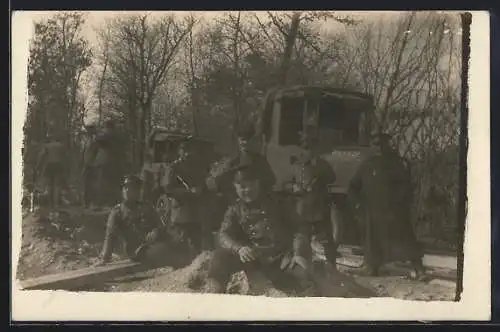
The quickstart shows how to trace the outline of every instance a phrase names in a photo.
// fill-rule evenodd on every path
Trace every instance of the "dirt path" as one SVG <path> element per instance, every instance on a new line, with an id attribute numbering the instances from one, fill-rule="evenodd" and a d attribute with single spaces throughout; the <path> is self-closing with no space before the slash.
<path id="1" fill-rule="evenodd" d="M 383 297 L 390 297 L 409 300 L 436 301 L 453 301 L 455 297 L 455 286 L 451 284 L 437 284 L 426 282 L 412 281 L 403 276 L 369 277 L 352 277 L 340 270 L 340 276 L 332 281 L 345 284 L 348 289 L 344 291 L 337 287 L 339 297 L 361 297 L 359 291 L 353 289 L 365 288 L 373 292 L 372 296 Z M 199 259 L 193 265 L 177 270 L 170 268 L 157 269 L 118 279 L 108 283 L 92 290 L 97 291 L 126 292 L 132 291 L 151 292 L 161 292 L 204 293 L 203 286 L 189 287 L 195 283 L 192 276 L 198 273 L 204 273 L 203 259 Z M 248 286 L 240 274 L 233 277 L 232 287 L 240 290 L 237 294 L 248 294 Z M 273 297 L 294 296 L 272 288 L 266 290 L 265 295 Z"/>
<path id="2" fill-rule="evenodd" d="M 108 211 L 92 211 L 75 208 L 44 219 L 38 214 L 28 215 L 23 221 L 23 235 L 21 253 L 18 266 L 18 278 L 25 279 L 87 267 L 94 262 L 102 245 Z M 340 274 L 334 276 L 333 281 L 334 293 L 344 297 L 359 297 L 365 288 L 377 296 L 392 297 L 413 300 L 435 300 L 452 301 L 455 296 L 455 288 L 451 285 L 412 281 L 397 275 L 374 278 L 347 276 L 345 267 L 339 266 Z M 117 279 L 87 291 L 100 291 L 123 292 L 135 291 L 152 292 L 204 292 L 202 279 L 206 273 L 209 252 L 201 255 L 189 266 L 176 270 L 169 268 L 157 269 Z M 234 276 L 230 289 L 234 293 L 249 294 L 248 282 L 242 273 Z M 290 296 L 271 287 L 265 291 L 267 296 Z M 118 255 L 114 259 L 121 259 Z"/>

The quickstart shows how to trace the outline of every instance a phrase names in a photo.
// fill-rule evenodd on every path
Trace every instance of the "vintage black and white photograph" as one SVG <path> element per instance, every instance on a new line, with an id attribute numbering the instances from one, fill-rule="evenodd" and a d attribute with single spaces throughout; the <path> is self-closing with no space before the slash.
<path id="1" fill-rule="evenodd" d="M 106 292 L 224 294 L 270 298 L 391 298 L 410 301 L 460 301 L 462 293 L 462 253 L 467 201 L 466 174 L 467 105 L 465 93 L 468 55 L 464 34 L 470 35 L 471 14 L 449 11 L 365 12 L 328 11 L 134 12 L 29 12 L 29 51 L 27 63 L 26 108 L 20 135 L 22 164 L 14 165 L 22 176 L 22 199 L 11 204 L 21 206 L 23 216 L 13 220 L 22 232 L 19 254 L 12 263 L 21 292 L 36 290 L 62 290 L 72 292 Z"/>

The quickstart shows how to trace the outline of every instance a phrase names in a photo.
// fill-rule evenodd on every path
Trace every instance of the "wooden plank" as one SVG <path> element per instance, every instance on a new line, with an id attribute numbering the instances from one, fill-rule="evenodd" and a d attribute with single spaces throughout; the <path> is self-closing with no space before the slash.
<path id="1" fill-rule="evenodd" d="M 458 265 L 457 260 L 457 256 L 453 255 L 444 255 L 429 253 L 425 253 L 423 258 L 423 262 L 424 266 L 429 267 L 452 269 L 456 270 Z M 347 256 L 357 256 L 362 257 L 363 251 L 361 247 L 355 246 L 340 246 L 339 252 Z"/>
<path id="2" fill-rule="evenodd" d="M 443 287 L 456 288 L 456 281 L 447 280 L 439 279 L 434 279 L 430 281 L 429 284 L 443 286 Z"/>
<path id="3" fill-rule="evenodd" d="M 426 266 L 426 274 L 430 277 L 442 279 L 444 280 L 455 281 L 457 280 L 457 272 L 456 268 Z M 362 256 L 352 255 L 346 255 L 337 259 L 337 262 L 340 266 L 345 267 L 348 269 L 353 268 L 360 267 L 363 261 Z M 387 270 L 391 273 L 405 274 L 410 271 L 410 265 L 403 263 L 391 263 L 393 264 L 388 264 L 383 267 L 383 270 Z M 320 255 L 318 257 L 325 260 L 325 257 Z"/>
<path id="4" fill-rule="evenodd" d="M 26 280 L 20 282 L 22 290 L 73 290 L 110 279 L 119 276 L 130 273 L 133 273 L 149 269 L 145 265 L 127 260 L 108 264 L 103 266 L 93 267 L 59 273 Z"/>

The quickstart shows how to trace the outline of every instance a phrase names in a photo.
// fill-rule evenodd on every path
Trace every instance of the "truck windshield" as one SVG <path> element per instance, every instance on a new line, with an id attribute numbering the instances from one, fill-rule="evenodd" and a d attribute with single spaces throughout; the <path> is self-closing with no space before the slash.
<path id="1" fill-rule="evenodd" d="M 330 148 L 335 146 L 350 145 L 354 145 L 358 144 L 359 138 L 361 111 L 347 102 L 342 100 L 327 98 L 321 99 L 318 120 L 318 127 L 319 143 L 326 148 Z"/>
<path id="2" fill-rule="evenodd" d="M 320 150 L 328 150 L 340 146 L 350 146 L 360 144 L 364 136 L 365 118 L 364 114 L 367 109 L 368 105 L 366 101 L 360 101 L 352 99 L 347 99 L 331 97 L 325 97 L 318 100 L 310 99 L 306 101 L 302 98 L 283 98 L 281 102 L 281 107 L 279 143 L 282 145 L 300 145 L 300 133 L 306 125 L 314 125 L 317 129 Z M 304 118 L 311 119 L 314 123 L 304 123 Z M 307 106 L 307 115 L 304 117 L 304 111 Z"/>

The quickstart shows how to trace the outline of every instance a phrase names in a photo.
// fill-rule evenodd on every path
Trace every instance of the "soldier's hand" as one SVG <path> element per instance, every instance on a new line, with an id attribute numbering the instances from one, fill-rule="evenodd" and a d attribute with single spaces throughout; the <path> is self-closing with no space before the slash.
<path id="1" fill-rule="evenodd" d="M 308 260 L 303 257 L 297 255 L 293 257 L 292 258 L 288 267 L 289 269 L 293 269 L 294 267 L 299 266 L 301 267 L 305 270 L 309 270 L 310 266 Z"/>
<path id="2" fill-rule="evenodd" d="M 250 262 L 256 259 L 253 251 L 252 248 L 248 247 L 249 246 L 244 246 L 239 249 L 238 252 L 240 259 L 243 263 Z"/>
<path id="3" fill-rule="evenodd" d="M 159 231 L 156 229 L 146 235 L 146 242 L 154 242 L 158 239 L 159 235 Z"/>

